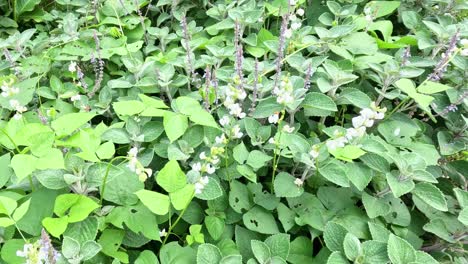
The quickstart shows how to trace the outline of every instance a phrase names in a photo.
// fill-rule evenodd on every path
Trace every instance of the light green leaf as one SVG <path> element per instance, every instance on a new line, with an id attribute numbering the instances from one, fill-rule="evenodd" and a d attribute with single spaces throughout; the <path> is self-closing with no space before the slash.
<path id="1" fill-rule="evenodd" d="M 135 100 L 130 100 L 126 101 L 114 102 L 113 105 L 114 111 L 119 115 L 126 116 L 130 116 L 135 115 L 140 113 L 145 109 L 145 105 L 143 102 Z"/>
<path id="2" fill-rule="evenodd" d="M 211 244 L 203 244 L 198 247 L 197 254 L 197 264 L 217 264 L 221 261 L 222 257 L 220 250 L 215 246 Z"/>
<path id="3" fill-rule="evenodd" d="M 57 119 L 51 122 L 51 126 L 55 131 L 56 135 L 60 137 L 64 136 L 68 136 L 72 134 L 75 130 L 79 128 L 85 124 L 96 115 L 93 113 L 88 113 L 82 112 L 80 113 L 74 113 L 66 114 L 61 116 Z"/>
<path id="4" fill-rule="evenodd" d="M 397 264 L 407 264 L 416 260 L 416 252 L 412 246 L 405 240 L 395 235 L 391 234 L 388 241 L 387 248 L 388 256 L 392 263 Z"/>
<path id="5" fill-rule="evenodd" d="M 18 154 L 13 156 L 11 160 L 11 166 L 13 169 L 18 180 L 21 181 L 28 176 L 35 170 L 37 161 L 37 158 L 31 155 L 25 154 Z"/>
<path id="6" fill-rule="evenodd" d="M 111 142 L 107 142 L 100 145 L 96 152 L 97 156 L 101 159 L 108 159 L 112 158 L 115 153 L 115 147 L 113 143 Z"/>
<path id="7" fill-rule="evenodd" d="M 218 240 L 222 235 L 225 227 L 225 223 L 224 220 L 219 217 L 215 216 L 211 216 L 209 215 L 205 217 L 205 226 L 208 231 L 210 235 L 214 240 Z"/>
<path id="8" fill-rule="evenodd" d="M 290 236 L 289 234 L 279 233 L 281 234 L 276 234 L 269 237 L 265 240 L 265 244 L 267 245 L 270 250 L 272 256 L 276 256 L 286 260 L 288 257 L 290 249 Z"/>
<path id="9" fill-rule="evenodd" d="M 212 200 L 222 196 L 223 192 L 219 182 L 216 178 L 212 177 L 209 177 L 209 181 L 208 182 L 205 186 L 200 194 L 196 194 L 197 199 L 208 200 Z"/>
<path id="10" fill-rule="evenodd" d="M 55 218 L 47 217 L 42 220 L 42 224 L 47 231 L 53 236 L 58 238 L 62 234 L 64 233 L 68 225 L 68 216 L 63 216 L 65 217 Z"/>
<path id="11" fill-rule="evenodd" d="M 42 1 L 40 0 L 15 0 L 14 10 L 14 14 L 15 20 L 22 14 L 26 12 L 31 11 Z"/>
<path id="12" fill-rule="evenodd" d="M 165 190 L 170 193 L 181 189 L 186 186 L 187 182 L 186 176 L 180 167 L 177 161 L 171 160 L 162 168 L 156 176 L 156 182 Z"/>
<path id="13" fill-rule="evenodd" d="M 176 210 L 181 210 L 185 208 L 190 202 L 191 201 L 194 194 L 194 185 L 191 184 L 187 184 L 186 186 L 174 192 L 169 193 L 169 196 L 171 203 Z"/>
<path id="14" fill-rule="evenodd" d="M 264 242 L 256 240 L 252 240 L 251 243 L 252 251 L 256 259 L 261 263 L 267 263 L 267 260 L 270 259 L 271 255 L 270 249 L 269 248 Z"/>
<path id="15" fill-rule="evenodd" d="M 241 143 L 234 147 L 233 150 L 233 156 L 236 161 L 240 164 L 243 164 L 247 159 L 249 155 L 249 153 L 243 142 L 241 142 Z"/>
<path id="16" fill-rule="evenodd" d="M 152 212 L 158 215 L 165 215 L 168 213 L 170 204 L 170 200 L 168 196 L 166 195 L 151 191 L 145 190 L 140 190 L 135 193 L 143 204 Z"/>
<path id="17" fill-rule="evenodd" d="M 172 142 L 176 140 L 182 136 L 184 134 L 188 127 L 188 120 L 186 116 L 185 115 L 169 112 L 165 112 L 164 115 L 163 123 L 166 134 L 170 140 Z"/>
<path id="18" fill-rule="evenodd" d="M 419 86 L 417 87 L 417 91 L 421 93 L 430 94 L 432 94 L 452 89 L 452 87 L 443 84 L 430 81 L 426 81 Z"/>
<path id="19" fill-rule="evenodd" d="M 363 192 L 362 197 L 362 201 L 366 210 L 367 215 L 371 218 L 375 218 L 379 216 L 384 216 L 390 213 L 391 209 L 390 205 L 383 199 L 376 198 L 370 195 L 365 192 Z"/>
<path id="20" fill-rule="evenodd" d="M 266 165 L 266 163 L 272 159 L 270 156 L 258 150 L 254 150 L 250 152 L 248 157 L 247 160 L 247 164 L 249 165 L 256 170 L 257 170 Z"/>
<path id="21" fill-rule="evenodd" d="M 348 232 L 343 226 L 334 222 L 328 222 L 326 226 L 325 225 L 324 235 L 323 235 L 325 243 L 328 249 L 332 251 L 339 251 L 344 253 L 343 243 L 346 235 Z"/>
<path id="22" fill-rule="evenodd" d="M 345 237 L 343 242 L 343 246 L 345 254 L 347 258 L 354 261 L 357 258 L 362 254 L 362 249 L 361 244 L 358 238 L 354 235 L 350 233 L 347 233 Z"/>
<path id="23" fill-rule="evenodd" d="M 23 203 L 14 211 L 13 216 L 12 218 L 17 222 L 25 215 L 29 208 L 30 203 L 31 199 L 28 199 L 27 201 Z"/>
<path id="24" fill-rule="evenodd" d="M 401 175 L 397 172 L 393 172 L 391 173 L 387 173 L 386 175 L 387 181 L 394 196 L 398 198 L 399 197 L 403 195 L 412 191 L 415 185 L 413 181 L 410 177 L 402 175 Z"/>
<path id="25" fill-rule="evenodd" d="M 243 221 L 245 226 L 249 229 L 256 232 L 263 234 L 275 234 L 279 232 L 279 230 L 275 219 L 271 213 L 263 208 L 258 206 L 255 206 L 243 215 Z"/>
<path id="26" fill-rule="evenodd" d="M 412 192 L 412 194 L 416 195 L 417 196 L 423 201 L 432 207 L 438 210 L 443 211 L 448 211 L 447 202 L 445 198 L 443 193 L 435 186 L 433 184 L 427 183 L 418 183 Z"/>
<path id="27" fill-rule="evenodd" d="M 274 183 L 274 189 L 276 197 L 297 197 L 301 195 L 304 191 L 303 187 L 301 186 L 296 185 L 295 182 L 296 178 L 285 172 L 280 172 L 276 177 Z"/>
<path id="28" fill-rule="evenodd" d="M 219 127 L 212 115 L 203 109 L 201 109 L 191 113 L 189 117 L 191 121 L 195 123 L 200 125 L 205 126 L 216 128 L 220 128 Z"/>

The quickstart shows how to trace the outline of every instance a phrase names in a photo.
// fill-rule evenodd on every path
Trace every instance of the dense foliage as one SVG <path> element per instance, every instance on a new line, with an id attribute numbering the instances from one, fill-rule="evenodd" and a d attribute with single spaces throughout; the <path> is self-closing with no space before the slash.
<path id="1" fill-rule="evenodd" d="M 197 263 L 201 264 L 232 263 L 396 263 L 466 263 L 468 212 L 466 129 L 468 49 L 467 3 L 462 0 L 377 1 L 351 0 L 322 1 L 288 0 L 261 1 L 199 0 L 195 1 L 91 0 L 0 0 L 0 107 L 0 233 L 1 263 Z"/>

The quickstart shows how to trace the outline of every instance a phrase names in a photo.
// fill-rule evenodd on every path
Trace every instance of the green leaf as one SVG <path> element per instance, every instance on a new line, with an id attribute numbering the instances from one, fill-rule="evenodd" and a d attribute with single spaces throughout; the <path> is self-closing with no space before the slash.
<path id="1" fill-rule="evenodd" d="M 145 250 L 141 252 L 138 257 L 135 261 L 135 264 L 159 264 L 159 261 L 157 257 L 152 251 L 148 250 Z"/>
<path id="2" fill-rule="evenodd" d="M 31 199 L 28 199 L 27 201 L 23 203 L 14 211 L 13 216 L 12 218 L 17 222 L 25 215 L 29 208 Z"/>
<path id="3" fill-rule="evenodd" d="M 101 245 L 94 241 L 87 241 L 81 246 L 80 255 L 84 261 L 88 260 L 92 258 L 98 254 L 101 250 L 102 249 Z"/>
<path id="4" fill-rule="evenodd" d="M 62 246 L 62 252 L 63 256 L 69 259 L 71 259 L 77 257 L 80 251 L 80 246 L 79 242 L 70 237 L 64 236 Z"/>
<path id="5" fill-rule="evenodd" d="M 391 208 L 390 206 L 384 199 L 380 198 L 376 198 L 370 195 L 365 192 L 363 192 L 362 197 L 362 201 L 366 210 L 367 215 L 371 218 L 375 218 L 379 216 L 384 216 L 391 212 Z"/>
<path id="6" fill-rule="evenodd" d="M 264 242 L 256 240 L 252 240 L 251 243 L 252 251 L 256 259 L 261 263 L 266 263 L 269 258 L 270 260 L 271 254 L 269 247 L 264 243 Z"/>
<path id="7" fill-rule="evenodd" d="M 111 142 L 106 142 L 99 147 L 96 152 L 97 156 L 101 159 L 108 159 L 112 158 L 115 153 L 115 147 L 113 143 Z"/>
<path id="8" fill-rule="evenodd" d="M 68 223 L 78 222 L 83 220 L 87 218 L 90 213 L 100 206 L 92 199 L 88 197 L 83 195 L 73 194 L 64 194 L 57 197 L 55 202 L 54 209 L 54 213 L 60 217 L 68 215 Z"/>
<path id="9" fill-rule="evenodd" d="M 371 1 L 365 6 L 370 7 L 371 11 L 370 13 L 372 14 L 374 18 L 377 18 L 388 15 L 394 12 L 400 5 L 400 1 Z"/>
<path id="10" fill-rule="evenodd" d="M 354 235 L 350 233 L 347 233 L 345 237 L 343 242 L 343 246 L 345 254 L 347 258 L 354 261 L 357 258 L 362 254 L 362 249 L 361 244 L 358 238 Z"/>
<path id="11" fill-rule="evenodd" d="M 468 226 L 468 208 L 463 208 L 465 209 L 461 210 L 457 219 L 466 226 Z"/>
<path id="12" fill-rule="evenodd" d="M 419 93 L 432 94 L 452 89 L 452 87 L 439 83 L 430 81 L 426 81 L 416 88 Z"/>
<path id="13" fill-rule="evenodd" d="M 243 164 L 247 159 L 249 155 L 249 153 L 243 142 L 241 142 L 241 143 L 234 147 L 233 150 L 233 156 L 236 161 L 240 164 Z"/>
<path id="14" fill-rule="evenodd" d="M 215 246 L 211 244 L 203 244 L 198 247 L 197 254 L 197 264 L 217 264 L 221 262 L 222 256 L 220 250 Z"/>
<path id="15" fill-rule="evenodd" d="M 223 195 L 223 192 L 221 186 L 219 182 L 216 178 L 212 177 L 209 177 L 209 180 L 200 194 L 196 194 L 197 199 L 208 200 L 212 200 L 217 198 Z"/>
<path id="16" fill-rule="evenodd" d="M 303 108 L 304 106 L 306 116 L 327 116 L 333 112 L 337 111 L 337 107 L 333 99 L 324 94 L 315 92 L 312 92 L 307 94 L 302 103 Z"/>
<path id="17" fill-rule="evenodd" d="M 11 157 L 9 153 L 3 154 L 5 155 L 0 156 L 0 188 L 4 186 L 10 179 L 13 174 L 13 172 L 11 168 L 10 169 L 11 158 L 10 160 Z"/>
<path id="18" fill-rule="evenodd" d="M 319 173 L 325 178 L 331 182 L 343 187 L 349 187 L 349 181 L 346 175 L 346 170 L 345 172 L 344 166 L 337 162 L 330 162 L 325 165 L 325 166 L 318 168 Z"/>
<path id="19" fill-rule="evenodd" d="M 225 223 L 223 219 L 219 217 L 215 216 L 211 216 L 209 215 L 205 217 L 205 226 L 208 231 L 210 235 L 214 240 L 218 240 L 222 235 L 225 228 Z"/>
<path id="20" fill-rule="evenodd" d="M 65 217 L 55 218 L 47 217 L 42 220 L 42 224 L 47 231 L 53 236 L 58 238 L 62 234 L 64 233 L 68 225 L 68 216 L 63 216 Z"/>
<path id="21" fill-rule="evenodd" d="M 145 109 L 145 105 L 143 102 L 135 100 L 130 100 L 126 101 L 114 102 L 113 105 L 114 111 L 119 115 L 126 116 L 130 116 L 135 115 L 140 113 Z"/>
<path id="22" fill-rule="evenodd" d="M 341 148 L 337 148 L 333 150 L 329 151 L 332 155 L 333 155 L 338 159 L 351 162 L 353 160 L 358 158 L 367 153 L 360 148 L 360 147 L 353 145 L 346 145 L 345 147 Z"/>
<path id="23" fill-rule="evenodd" d="M 17 202 L 13 199 L 8 197 L 0 196 L 0 214 L 4 214 L 10 216 L 12 215 L 14 211 L 17 207 Z"/>
<path id="24" fill-rule="evenodd" d="M 151 191 L 145 190 L 141 190 L 135 193 L 143 204 L 152 212 L 158 215 L 166 215 L 169 211 L 170 201 L 168 196 L 166 195 Z"/>
<path id="25" fill-rule="evenodd" d="M 328 222 L 326 226 L 325 225 L 324 235 L 323 235 L 325 243 L 328 249 L 332 251 L 339 251 L 344 253 L 343 243 L 346 235 L 348 233 L 346 229 L 341 225 L 334 222 Z"/>
<path id="26" fill-rule="evenodd" d="M 437 187 L 432 184 L 428 183 L 418 183 L 412 192 L 412 194 L 416 195 L 418 197 L 423 201 L 432 207 L 438 210 L 443 211 L 448 211 L 447 202 L 443 194 Z"/>
<path id="27" fill-rule="evenodd" d="M 40 0 L 15 0 L 14 9 L 14 14 L 15 20 L 22 14 L 26 12 L 31 11 L 42 1 Z"/>
<path id="28" fill-rule="evenodd" d="M 269 237 L 265 240 L 265 244 L 267 245 L 270 250 L 271 254 L 271 256 L 277 256 L 285 260 L 287 259 L 289 254 L 290 248 L 290 235 L 281 233 L 280 234 L 276 234 Z"/>
<path id="29" fill-rule="evenodd" d="M 373 175 L 373 171 L 366 166 L 361 163 L 355 162 L 351 163 L 347 163 L 346 166 L 346 175 L 348 178 L 358 190 L 362 191 L 369 184 L 372 179 Z"/>
<path id="30" fill-rule="evenodd" d="M 270 156 L 258 150 L 254 150 L 250 152 L 248 157 L 247 160 L 247 164 L 249 165 L 256 170 L 257 170 L 266 165 L 266 163 L 272 159 Z"/>
<path id="31" fill-rule="evenodd" d="M 188 127 L 188 120 L 186 116 L 185 115 L 169 112 L 165 112 L 164 115 L 163 123 L 166 134 L 171 142 L 175 141 L 179 138 L 184 134 Z"/>
<path id="32" fill-rule="evenodd" d="M 156 181 L 163 189 L 169 193 L 174 192 L 181 189 L 187 185 L 187 181 L 186 176 L 180 167 L 177 161 L 172 160 L 165 164 L 165 165 L 159 172 L 156 176 Z"/>
<path id="33" fill-rule="evenodd" d="M 387 248 L 388 256 L 392 263 L 397 264 L 406 264 L 412 262 L 416 260 L 416 252 L 412 246 L 405 240 L 392 234 L 391 234 L 388 241 Z"/>
<path id="34" fill-rule="evenodd" d="M 58 137 L 67 136 L 71 135 L 75 130 L 79 128 L 85 124 L 96 115 L 93 113 L 88 113 L 83 112 L 79 113 L 72 113 L 63 115 L 51 122 L 51 126 L 55 131 L 55 132 Z"/>
<path id="35" fill-rule="evenodd" d="M 13 169 L 18 180 L 21 181 L 32 173 L 35 169 L 37 161 L 37 158 L 31 155 L 25 154 L 18 154 L 13 156 L 11 160 L 11 166 Z"/>
<path id="36" fill-rule="evenodd" d="M 255 206 L 243 215 L 243 222 L 246 227 L 251 230 L 263 234 L 275 234 L 279 232 L 279 230 L 275 219 L 271 213 L 263 208 L 258 206 Z"/>
<path id="37" fill-rule="evenodd" d="M 303 187 L 299 186 L 294 183 L 297 178 L 296 178 L 289 174 L 285 172 L 280 172 L 276 177 L 274 183 L 274 189 L 276 197 L 297 197 L 301 195 L 304 191 Z"/>
<path id="38" fill-rule="evenodd" d="M 205 126 L 216 128 L 220 128 L 219 127 L 212 115 L 205 110 L 203 109 L 201 109 L 191 113 L 189 117 L 191 121 L 195 123 L 200 125 Z"/>
<path id="39" fill-rule="evenodd" d="M 361 263 L 365 264 L 384 263 L 388 263 L 387 248 L 387 244 L 383 242 L 379 242 L 371 240 L 370 241 L 366 241 L 362 243 L 362 253 L 364 261 Z"/>
<path id="40" fill-rule="evenodd" d="M 234 211 L 238 213 L 243 213 L 250 209 L 253 205 L 253 204 L 250 198 L 249 192 L 246 186 L 243 184 L 235 180 L 233 180 L 230 185 L 229 198 L 229 204 Z"/>
<path id="41" fill-rule="evenodd" d="M 349 263 L 346 258 L 342 253 L 338 252 L 333 252 L 329 257 L 327 261 L 327 264 L 347 264 Z"/>
<path id="42" fill-rule="evenodd" d="M 394 196 L 398 198 L 399 197 L 403 195 L 412 191 L 415 185 L 413 181 L 410 177 L 402 175 L 401 176 L 398 172 L 394 172 L 390 173 L 390 172 L 386 174 L 387 181 Z"/>
<path id="43" fill-rule="evenodd" d="M 256 107 L 254 112 L 253 115 L 254 118 L 266 118 L 272 115 L 277 112 L 280 112 L 283 108 L 283 106 L 282 106 L 276 102 L 276 98 L 272 97 L 268 98 L 260 101 Z"/>
<path id="44" fill-rule="evenodd" d="M 169 193 L 169 196 L 171 203 L 176 210 L 181 210 L 185 208 L 190 202 L 191 201 L 194 194 L 194 185 L 190 184 L 187 184 L 186 186 L 174 192 Z"/>

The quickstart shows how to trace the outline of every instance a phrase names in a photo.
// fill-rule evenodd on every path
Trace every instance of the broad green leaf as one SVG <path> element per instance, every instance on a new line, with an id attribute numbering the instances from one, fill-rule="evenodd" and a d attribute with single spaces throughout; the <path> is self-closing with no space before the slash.
<path id="1" fill-rule="evenodd" d="M 135 261 L 135 264 L 159 264 L 159 261 L 156 255 L 152 251 L 148 250 L 145 250 L 141 252 L 138 257 Z"/>
<path id="2" fill-rule="evenodd" d="M 73 194 L 64 194 L 57 197 L 55 202 L 54 209 L 55 214 L 61 217 L 68 214 L 68 223 L 78 222 L 83 220 L 87 218 L 90 213 L 100 206 L 92 199 L 88 197 L 83 195 Z"/>
<path id="3" fill-rule="evenodd" d="M 190 202 L 191 201 L 194 194 L 194 185 L 190 184 L 187 184 L 186 186 L 174 192 L 169 193 L 169 196 L 171 203 L 176 210 L 181 210 L 185 208 Z"/>
<path id="4" fill-rule="evenodd" d="M 361 244 L 358 238 L 354 235 L 350 233 L 347 233 L 345 237 L 343 242 L 343 246 L 344 252 L 348 259 L 352 260 L 356 260 L 362 253 L 362 249 Z"/>
<path id="5" fill-rule="evenodd" d="M 387 181 L 394 196 L 398 198 L 399 197 L 413 190 L 415 185 L 411 177 L 405 176 L 396 172 L 394 172 L 390 173 L 390 172 L 386 174 Z"/>
<path id="6" fill-rule="evenodd" d="M 285 172 L 280 172 L 275 178 L 274 185 L 274 189 L 276 197 L 297 197 L 301 195 L 304 191 L 303 187 L 295 184 L 295 180 L 300 178 L 296 178 Z"/>
<path id="7" fill-rule="evenodd" d="M 349 181 L 346 175 L 345 167 L 340 164 L 342 163 L 334 162 L 330 162 L 325 165 L 326 166 L 320 167 L 318 169 L 319 173 L 325 178 L 331 182 L 343 187 L 349 187 Z"/>
<path id="8" fill-rule="evenodd" d="M 36 168 L 37 158 L 31 155 L 25 154 L 18 154 L 13 156 L 11 160 L 11 166 L 13 169 L 18 180 L 21 181 L 31 174 L 35 169 Z"/>
<path id="9" fill-rule="evenodd" d="M 115 147 L 113 143 L 111 142 L 106 142 L 99 147 L 96 152 L 97 156 L 101 159 L 108 159 L 112 158 L 115 153 Z"/>
<path id="10" fill-rule="evenodd" d="M 217 264 L 221 262 L 222 256 L 220 251 L 215 245 L 209 244 L 203 244 L 198 247 L 197 254 L 197 259 L 196 263 L 199 264 Z"/>
<path id="11" fill-rule="evenodd" d="M 151 191 L 145 190 L 141 190 L 135 193 L 143 204 L 152 212 L 158 215 L 164 215 L 168 213 L 170 204 L 170 200 L 168 196 L 166 195 Z"/>
<path id="12" fill-rule="evenodd" d="M 386 242 L 378 242 L 373 240 L 369 240 L 362 243 L 362 251 L 363 261 L 362 263 L 366 264 L 383 263 L 387 263 L 388 261 L 387 246 Z"/>
<path id="13" fill-rule="evenodd" d="M 417 87 L 417 91 L 421 93 L 430 94 L 432 94 L 452 89 L 450 86 L 435 82 L 430 81 L 426 81 L 419 86 Z"/>
<path id="14" fill-rule="evenodd" d="M 42 220 L 42 224 L 47 231 L 53 236 L 58 238 L 62 234 L 64 233 L 68 225 L 68 218 L 69 217 L 65 216 L 64 217 L 56 218 L 47 217 Z"/>
<path id="15" fill-rule="evenodd" d="M 191 121 L 195 123 L 200 125 L 205 126 L 216 128 L 220 128 L 219 127 L 212 115 L 206 111 L 202 109 L 201 109 L 191 113 L 189 117 Z"/>
<path id="16" fill-rule="evenodd" d="M 256 170 L 257 170 L 266 165 L 266 163 L 272 159 L 270 156 L 258 150 L 254 150 L 250 152 L 246 163 Z"/>
<path id="17" fill-rule="evenodd" d="M 443 211 L 448 211 L 447 202 L 445 198 L 443 193 L 435 186 L 433 184 L 427 183 L 417 183 L 412 193 L 413 194 L 417 196 L 423 201 L 432 207 L 438 210 Z"/>
<path id="18" fill-rule="evenodd" d="M 0 196 L 0 214 L 4 214 L 10 216 L 11 216 L 17 207 L 17 202 L 13 199 L 8 197 Z"/>
<path id="19" fill-rule="evenodd" d="M 185 115 L 169 112 L 165 112 L 164 115 L 163 123 L 166 134 L 170 140 L 172 142 L 176 140 L 182 136 L 184 134 L 188 127 L 188 120 L 186 116 Z"/>
<path id="20" fill-rule="evenodd" d="M 219 182 L 216 178 L 212 177 L 209 177 L 209 181 L 208 182 L 205 186 L 200 194 L 196 194 L 197 199 L 208 200 L 212 200 L 222 196 L 223 192 L 221 186 Z"/>
<path id="21" fill-rule="evenodd" d="M 366 6 L 370 8 L 371 12 L 370 13 L 374 16 L 372 17 L 377 18 L 388 15 L 395 11 L 400 5 L 400 1 L 370 1 Z"/>
<path id="22" fill-rule="evenodd" d="M 255 118 L 266 118 L 276 113 L 276 112 L 280 112 L 283 108 L 283 106 L 282 106 L 276 102 L 276 98 L 270 97 L 266 99 L 259 102 L 254 111 L 253 116 Z"/>
<path id="23" fill-rule="evenodd" d="M 271 213 L 263 208 L 258 206 L 255 206 L 243 215 L 243 222 L 246 227 L 251 230 L 263 234 L 275 234 L 279 232 L 279 230 L 275 219 Z"/>
<path id="24" fill-rule="evenodd" d="M 390 206 L 384 199 L 380 198 L 376 198 L 370 195 L 365 192 L 363 192 L 362 197 L 362 201 L 366 210 L 367 215 L 371 218 L 375 218 L 379 216 L 383 216 L 386 215 L 391 212 L 391 208 Z"/>
<path id="25" fill-rule="evenodd" d="M 126 101 L 114 102 L 113 105 L 114 111 L 119 115 L 126 116 L 130 116 L 138 114 L 144 110 L 145 109 L 145 105 L 143 102 L 135 100 L 130 100 Z"/>
<path id="26" fill-rule="evenodd" d="M 412 246 L 405 240 L 399 237 L 392 234 L 389 237 L 387 248 L 388 256 L 392 263 L 397 264 L 406 264 L 412 262 L 416 260 L 416 252 Z"/>
<path id="27" fill-rule="evenodd" d="M 23 203 L 17 208 L 16 209 L 13 214 L 13 219 L 17 222 L 25 215 L 29 208 L 31 199 L 29 199 Z"/>
<path id="28" fill-rule="evenodd" d="M 289 234 L 279 233 L 281 234 L 276 234 L 269 237 L 265 240 L 265 244 L 267 245 L 270 250 L 272 256 L 276 256 L 286 260 L 288 257 L 290 249 L 290 236 Z"/>
<path id="29" fill-rule="evenodd" d="M 260 263 L 267 263 L 267 260 L 269 260 L 271 256 L 271 253 L 269 248 L 264 242 L 256 240 L 252 240 L 251 243 L 252 251 L 255 256 L 255 257 L 259 262 Z"/>
<path id="30" fill-rule="evenodd" d="M 218 240 L 222 235 L 225 228 L 225 223 L 223 219 L 215 216 L 211 216 L 209 215 L 205 217 L 205 226 L 208 231 L 210 235 L 214 240 Z"/>
<path id="31" fill-rule="evenodd" d="M 166 191 L 170 193 L 181 189 L 187 185 L 187 180 L 186 176 L 180 167 L 177 161 L 171 160 L 162 168 L 156 176 L 156 182 Z"/>
<path id="32" fill-rule="evenodd" d="M 42 1 L 40 0 L 15 0 L 14 9 L 14 14 L 15 20 L 21 15 L 26 12 L 31 11 Z"/>
<path id="33" fill-rule="evenodd" d="M 233 150 L 233 157 L 239 164 L 243 164 L 247 159 L 249 155 L 249 153 L 243 142 L 241 142 L 241 143 L 234 147 Z"/>
<path id="34" fill-rule="evenodd" d="M 346 258 L 343 254 L 337 251 L 336 251 L 331 254 L 330 255 L 327 261 L 327 264 L 347 264 L 349 263 Z"/>
<path id="35" fill-rule="evenodd" d="M 323 237 L 326 245 L 329 250 L 334 251 L 339 251 L 344 253 L 343 243 L 346 235 L 348 232 L 343 226 L 334 222 L 328 222 L 325 228 Z"/>
<path id="36" fill-rule="evenodd" d="M 61 116 L 57 119 L 51 122 L 51 126 L 55 131 L 56 135 L 60 137 L 64 136 L 68 136 L 72 134 L 75 130 L 79 128 L 85 124 L 96 115 L 93 113 L 88 113 L 82 112 L 80 113 L 74 113 L 66 114 Z"/>

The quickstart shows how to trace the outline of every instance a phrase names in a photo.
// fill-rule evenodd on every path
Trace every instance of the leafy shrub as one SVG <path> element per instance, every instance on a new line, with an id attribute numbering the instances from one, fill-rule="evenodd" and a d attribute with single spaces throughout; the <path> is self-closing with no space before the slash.
<path id="1" fill-rule="evenodd" d="M 403 263 L 466 263 L 468 211 L 466 135 L 468 28 L 465 1 L 367 1 L 357 0 L 317 1 L 174 1 L 104 0 L 82 1 L 0 0 L 0 57 L 1 110 L 0 133 L 0 211 L 1 259 L 7 263 Z"/>

